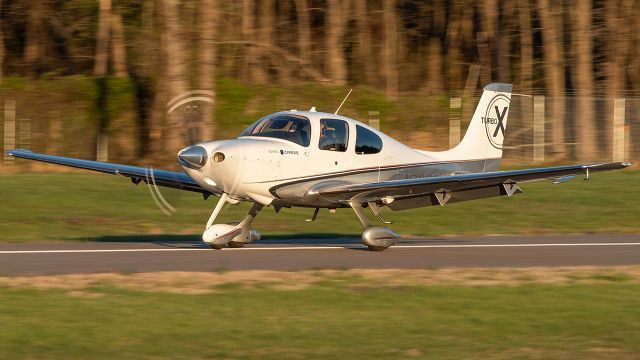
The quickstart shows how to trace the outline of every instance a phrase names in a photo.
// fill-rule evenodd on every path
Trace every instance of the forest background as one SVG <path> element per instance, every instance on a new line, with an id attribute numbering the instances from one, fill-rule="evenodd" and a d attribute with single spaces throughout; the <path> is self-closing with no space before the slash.
<path id="1" fill-rule="evenodd" d="M 483 85 L 492 82 L 507 82 L 515 84 L 506 142 L 505 158 L 512 163 L 586 161 L 639 158 L 640 108 L 640 3 L 630 0 L 557 1 L 543 0 L 420 1 L 412 0 L 252 0 L 230 1 L 196 0 L 0 0 L 0 110 L 4 124 L 0 129 L 5 149 L 14 146 L 68 156 L 167 167 L 175 166 L 175 153 L 184 146 L 204 139 L 232 138 L 258 118 L 274 111 L 315 107 L 332 113 L 351 87 L 355 90 L 340 113 L 366 122 L 379 120 L 382 130 L 415 147 L 426 149 L 445 149 L 463 135 Z M 39 165 L 19 161 L 18 170 L 32 169 Z M 17 169 L 10 158 L 4 158 L 4 169 Z"/>

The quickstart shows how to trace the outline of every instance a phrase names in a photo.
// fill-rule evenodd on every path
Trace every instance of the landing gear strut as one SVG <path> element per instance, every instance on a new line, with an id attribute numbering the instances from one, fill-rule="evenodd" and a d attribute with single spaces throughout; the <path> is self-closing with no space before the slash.
<path id="1" fill-rule="evenodd" d="M 371 225 L 371 224 L 365 214 L 361 203 L 353 201 L 349 203 L 356 215 L 363 225 L 364 229 L 361 238 L 363 244 L 367 246 L 370 251 L 381 251 L 400 242 L 400 236 L 392 230 L 386 227 L 382 226 Z M 379 216 L 379 214 L 377 206 L 373 213 Z"/>
<path id="2" fill-rule="evenodd" d="M 213 224 L 220 211 L 226 202 L 234 203 L 234 200 L 230 199 L 225 192 L 220 198 L 209 219 L 202 237 L 204 242 L 214 249 L 220 250 L 226 245 L 232 248 L 238 248 L 252 242 L 260 239 L 261 235 L 255 230 L 250 227 L 252 222 L 255 217 L 264 206 L 258 203 L 254 203 L 250 210 L 242 221 L 238 223 L 224 224 Z"/>

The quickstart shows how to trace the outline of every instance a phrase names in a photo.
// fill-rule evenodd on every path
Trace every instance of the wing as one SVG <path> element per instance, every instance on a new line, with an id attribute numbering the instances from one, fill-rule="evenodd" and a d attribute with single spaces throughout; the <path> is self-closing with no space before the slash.
<path id="1" fill-rule="evenodd" d="M 214 194 L 220 194 L 217 192 L 208 190 L 203 188 L 190 178 L 186 173 L 152 169 L 143 167 L 125 165 L 79 159 L 35 153 L 28 150 L 19 150 L 10 150 L 7 154 L 14 157 L 50 163 L 106 173 L 124 176 L 130 178 L 133 183 L 136 184 L 142 181 L 160 186 L 202 193 L 204 197 Z"/>
<path id="2" fill-rule="evenodd" d="M 615 162 L 595 164 L 563 166 L 468 174 L 425 178 L 396 180 L 359 184 L 342 185 L 324 188 L 319 191 L 320 195 L 332 201 L 339 202 L 383 203 L 393 210 L 398 210 L 457 202 L 489 197 L 506 195 L 510 196 L 521 191 L 516 183 L 549 179 L 553 179 L 557 182 L 565 181 L 568 177 L 583 174 L 589 174 L 595 172 L 621 169 L 627 167 L 630 163 Z"/>

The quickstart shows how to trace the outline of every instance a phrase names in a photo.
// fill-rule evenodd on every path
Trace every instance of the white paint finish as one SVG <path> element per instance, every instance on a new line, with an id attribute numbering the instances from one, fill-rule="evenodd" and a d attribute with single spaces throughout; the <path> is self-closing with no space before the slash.
<path id="1" fill-rule="evenodd" d="M 438 245 L 397 245 L 390 248 L 391 249 L 435 248 L 485 248 L 524 247 L 573 247 L 596 246 L 639 246 L 640 242 L 617 242 L 615 243 L 539 243 L 517 244 L 457 244 L 446 245 L 442 244 Z M 133 252 L 169 252 L 192 251 L 203 251 L 216 252 L 207 248 L 142 248 L 140 249 L 81 249 L 59 250 L 18 250 L 0 251 L 0 254 L 36 254 L 49 253 L 53 254 L 60 253 L 110 253 Z M 289 246 L 226 248 L 220 251 L 267 251 L 290 250 L 322 250 L 359 248 L 362 246 L 356 246 L 347 245 L 343 246 Z"/>

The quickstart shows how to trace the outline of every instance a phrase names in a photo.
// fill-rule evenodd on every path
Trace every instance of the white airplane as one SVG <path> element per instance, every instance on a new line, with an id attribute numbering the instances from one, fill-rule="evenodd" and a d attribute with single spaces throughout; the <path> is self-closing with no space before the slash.
<path id="1" fill-rule="evenodd" d="M 517 183 L 548 179 L 560 183 L 581 174 L 625 168 L 631 164 L 623 162 L 573 165 L 505 171 L 498 171 L 509 110 L 512 84 L 493 83 L 486 86 L 463 140 L 455 147 L 446 151 L 436 152 L 413 149 L 356 120 L 331 113 L 290 110 L 267 115 L 244 130 L 236 139 L 202 142 L 181 150 L 176 158 L 185 172 L 174 172 L 33 153 L 27 150 L 13 150 L 8 153 L 12 156 L 125 176 L 135 184 L 141 182 L 202 193 L 206 200 L 212 194 L 220 197 L 206 225 L 202 240 L 213 248 L 239 247 L 260 239 L 260 234 L 251 228 L 252 221 L 264 206 L 273 206 L 277 212 L 283 207 L 303 207 L 315 209 L 310 220 L 314 221 L 320 208 L 351 208 L 363 225 L 362 241 L 370 250 L 379 251 L 398 243 L 401 237 L 386 226 L 371 224 L 364 211 L 367 207 L 385 224 L 380 212 L 385 206 L 394 211 L 505 195 L 509 196 L 522 192 Z M 240 200 L 254 203 L 241 223 L 214 224 L 216 218 L 225 203 L 237 204 Z"/>

